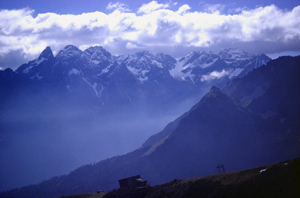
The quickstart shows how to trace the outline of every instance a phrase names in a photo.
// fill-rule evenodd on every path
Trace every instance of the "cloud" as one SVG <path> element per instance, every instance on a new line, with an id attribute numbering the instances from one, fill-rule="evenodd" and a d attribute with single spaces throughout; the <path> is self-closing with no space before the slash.
<path id="1" fill-rule="evenodd" d="M 180 15 L 181 14 L 186 14 L 187 11 L 191 9 L 189 5 L 185 4 L 184 5 L 180 7 L 176 13 Z"/>
<path id="2" fill-rule="evenodd" d="M 169 7 L 169 5 L 167 4 L 158 4 L 157 1 L 151 1 L 151 2 L 147 4 L 143 4 L 142 7 L 139 8 L 138 13 L 150 13 L 154 11 L 159 9 L 163 9 Z"/>
<path id="3" fill-rule="evenodd" d="M 221 72 L 217 71 L 214 71 L 206 75 L 203 75 L 201 78 L 202 83 L 204 81 L 208 81 L 221 78 L 225 76 L 228 76 L 229 74 L 229 72 L 223 69 Z"/>
<path id="4" fill-rule="evenodd" d="M 134 49 L 139 48 L 138 46 L 130 42 L 129 42 L 126 44 L 126 48 L 130 49 Z"/>
<path id="5" fill-rule="evenodd" d="M 123 11 L 131 11 L 128 9 L 128 5 L 118 2 L 114 3 L 110 2 L 106 8 L 106 9 L 110 10 L 114 10 L 117 9 Z"/>
<path id="6" fill-rule="evenodd" d="M 148 3 L 144 4 L 135 12 L 130 11 L 126 5 L 118 2 L 108 4 L 107 9 L 110 13 L 96 12 L 84 13 L 77 15 L 61 15 L 53 13 L 41 13 L 34 16 L 34 10 L 26 8 L 18 10 L 0 10 L 0 56 L 3 61 L 0 66 L 5 68 L 10 61 L 5 61 L 6 55 L 16 54 L 15 60 L 10 67 L 15 68 L 30 58 L 35 57 L 47 46 L 51 46 L 55 54 L 66 45 L 71 44 L 83 48 L 97 44 L 103 46 L 113 54 L 127 54 L 135 50 L 144 49 L 153 51 L 164 52 L 177 57 L 183 56 L 190 50 L 217 50 L 221 48 L 238 47 L 253 53 L 279 53 L 283 51 L 300 51 L 300 5 L 291 10 L 282 10 L 274 5 L 252 9 L 241 8 L 233 14 L 222 13 L 224 5 L 204 5 L 206 11 L 190 11 L 190 6 L 186 4 L 175 10 L 168 4 L 160 4 L 155 1 Z"/>
<path id="7" fill-rule="evenodd" d="M 205 4 L 204 7 L 205 12 L 210 13 L 219 13 L 223 11 L 225 7 L 225 5 L 221 4 Z"/>

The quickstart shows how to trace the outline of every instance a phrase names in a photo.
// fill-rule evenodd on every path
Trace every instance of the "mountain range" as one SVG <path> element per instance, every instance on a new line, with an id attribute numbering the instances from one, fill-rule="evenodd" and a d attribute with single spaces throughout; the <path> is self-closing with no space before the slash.
<path id="1" fill-rule="evenodd" d="M 219 54 L 209 53 L 203 51 L 197 52 L 195 51 L 182 58 L 177 60 L 170 56 L 162 53 L 154 53 L 146 51 L 142 51 L 127 55 L 114 56 L 100 46 L 91 47 L 83 51 L 74 46 L 70 45 L 61 50 L 54 58 L 51 48 L 47 47 L 38 58 L 20 66 L 14 71 L 7 69 L 2 76 L 8 73 L 14 73 L 19 77 L 26 81 L 39 92 L 58 103 L 54 98 L 55 94 L 64 94 L 67 96 L 75 98 L 80 102 L 87 103 L 86 99 L 82 98 L 82 94 L 89 98 L 89 103 L 94 102 L 96 106 L 100 104 L 107 105 L 112 105 L 128 103 L 151 103 L 177 101 L 185 99 L 187 95 L 195 94 L 195 90 L 200 89 L 205 84 L 216 84 L 224 85 L 228 79 L 236 77 L 241 77 L 253 69 L 267 63 L 271 59 L 264 54 L 254 55 L 250 54 L 238 49 L 229 49 L 221 51 Z"/>
<path id="2" fill-rule="evenodd" d="M 142 51 L 127 55 L 114 56 L 102 47 L 98 46 L 91 47 L 83 51 L 72 45 L 68 45 L 54 56 L 50 47 L 45 48 L 38 58 L 22 65 L 14 70 L 8 68 L 0 72 L 0 137 L 1 141 L 0 150 L 2 160 L 0 172 L 3 178 L 12 178 L 8 181 L 4 179 L 0 180 L 0 189 L 4 190 L 41 181 L 56 175 L 65 174 L 83 164 L 96 161 L 117 155 L 124 154 L 137 148 L 150 136 L 161 130 L 168 123 L 184 112 L 197 102 L 209 89 L 213 85 L 223 87 L 228 80 L 245 75 L 249 71 L 268 62 L 270 58 L 263 54 L 253 55 L 238 49 L 230 49 L 224 50 L 217 54 L 211 52 L 195 51 L 180 59 L 176 59 L 166 54 Z"/>
<path id="3" fill-rule="evenodd" d="M 282 57 L 275 60 L 271 60 L 262 54 L 254 56 L 237 49 L 224 50 L 218 54 L 202 52 L 193 52 L 178 60 L 166 55 L 147 52 L 139 52 L 132 55 L 115 57 L 100 47 L 89 48 L 83 52 L 72 46 L 68 46 L 54 57 L 49 47 L 45 49 L 38 59 L 21 66 L 15 71 L 7 69 L 0 74 L 8 79 L 16 78 L 16 80 L 7 81 L 13 91 L 23 96 L 30 92 L 42 95 L 49 104 L 63 106 L 67 99 L 72 101 L 80 107 L 91 108 L 95 113 L 103 112 L 107 113 L 106 108 L 112 104 L 118 108 L 125 104 L 152 105 L 151 108 L 168 109 L 162 106 L 166 103 L 175 109 L 174 105 L 198 94 L 202 88 L 214 84 L 222 88 L 214 86 L 189 110 L 170 123 L 160 132 L 152 136 L 139 148 L 127 154 L 106 159 L 94 164 L 81 166 L 68 174 L 58 177 L 54 177 L 41 183 L 2 193 L 1 197 L 24 195 L 24 194 L 58 196 L 63 190 L 65 194 L 85 192 L 94 189 L 110 190 L 118 187 L 118 179 L 139 174 L 145 177 L 153 184 L 159 184 L 175 179 L 195 177 L 216 173 L 215 165 L 223 163 L 227 171 L 235 171 L 278 162 L 299 156 L 300 125 L 298 119 L 300 115 L 299 106 L 299 81 L 300 57 Z M 16 84 L 35 88 L 34 89 L 16 88 Z M 64 94 L 63 97 L 57 97 L 56 93 Z M 81 93 L 81 88 L 87 92 Z M 99 102 L 105 109 L 99 107 Z"/>

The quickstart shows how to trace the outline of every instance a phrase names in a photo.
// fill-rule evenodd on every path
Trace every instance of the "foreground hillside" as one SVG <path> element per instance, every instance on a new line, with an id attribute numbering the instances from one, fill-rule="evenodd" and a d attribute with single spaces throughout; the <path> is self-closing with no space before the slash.
<path id="1" fill-rule="evenodd" d="M 104 192 L 100 192 L 102 193 L 88 193 L 80 194 L 68 195 L 64 195 L 59 198 L 101 198 L 105 195 L 107 194 Z"/>
<path id="2" fill-rule="evenodd" d="M 174 198 L 187 197 L 191 198 L 194 197 L 232 197 L 230 198 L 239 197 L 257 197 L 255 198 L 264 197 L 300 197 L 300 157 L 291 161 L 287 161 L 272 165 L 255 168 L 236 172 L 212 175 L 190 179 L 176 180 L 160 185 L 150 187 L 121 189 L 114 190 L 105 195 L 104 198 L 128 197 L 135 198 L 148 197 L 146 198 L 170 197 Z"/>

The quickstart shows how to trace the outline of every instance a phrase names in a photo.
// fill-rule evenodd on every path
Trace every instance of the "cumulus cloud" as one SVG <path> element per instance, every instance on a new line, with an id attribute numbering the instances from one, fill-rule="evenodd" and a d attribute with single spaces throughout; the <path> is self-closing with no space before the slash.
<path id="1" fill-rule="evenodd" d="M 21 61 L 38 55 L 46 46 L 51 46 L 55 54 L 66 45 L 71 44 L 83 48 L 97 44 L 103 46 L 113 54 L 124 54 L 141 49 L 148 49 L 153 51 L 164 52 L 177 57 L 183 56 L 191 49 L 208 50 L 232 47 L 238 47 L 250 52 L 278 53 L 282 51 L 300 51 L 300 19 L 300 5 L 291 10 L 282 10 L 274 5 L 252 9 L 245 9 L 241 8 L 234 14 L 222 14 L 223 5 L 205 5 L 205 11 L 190 11 L 190 6 L 186 4 L 173 11 L 170 4 L 159 4 L 156 0 L 142 5 L 137 12 L 130 11 L 127 5 L 120 3 L 109 3 L 107 7 L 109 13 L 93 12 L 76 15 L 61 15 L 53 13 L 41 13 L 34 16 L 34 10 L 26 8 L 18 10 L 0 10 L 0 56 L 3 61 L 8 53 L 11 57 L 14 52 L 18 55 L 22 55 Z M 4 69 L 7 65 L 0 64 Z M 12 65 L 9 67 L 15 67 L 20 65 Z"/>
<path id="2" fill-rule="evenodd" d="M 191 8 L 189 5 L 185 4 L 184 5 L 180 7 L 176 13 L 180 15 L 181 14 L 186 14 L 186 11 L 190 10 Z"/>
<path id="3" fill-rule="evenodd" d="M 139 8 L 138 13 L 149 13 L 159 9 L 163 9 L 169 7 L 169 5 L 167 4 L 160 4 L 156 2 L 158 1 L 151 1 L 151 2 L 147 4 L 143 4 L 142 7 Z"/>

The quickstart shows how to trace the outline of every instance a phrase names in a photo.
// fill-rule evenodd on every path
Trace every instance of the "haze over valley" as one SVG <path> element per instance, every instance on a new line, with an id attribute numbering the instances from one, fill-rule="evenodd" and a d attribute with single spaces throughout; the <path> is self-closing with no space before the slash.
<path id="1" fill-rule="evenodd" d="M 24 1 L 1 2 L 0 13 L 0 191 L 0 197 L 16 197 L 34 195 L 59 196 L 63 190 L 67 194 L 82 193 L 100 188 L 105 191 L 118 188 L 118 179 L 141 174 L 154 185 L 174 180 L 216 174 L 216 164 L 225 164 L 227 172 L 237 171 L 275 163 L 300 157 L 299 93 L 300 87 L 298 75 L 300 67 L 299 26 L 300 6 L 290 1 L 254 6 L 256 1 L 249 3 L 248 7 L 236 2 L 229 2 L 210 4 L 203 2 L 170 2 L 144 1 L 137 5 L 128 0 L 124 2 L 97 2 L 91 0 L 80 10 L 77 3 L 69 4 L 68 11 L 46 2 L 49 11 L 45 13 L 43 4 L 30 2 L 29 7 L 23 8 Z M 90 4 L 102 6 L 98 10 Z"/>

